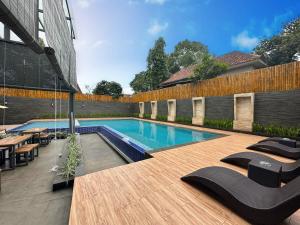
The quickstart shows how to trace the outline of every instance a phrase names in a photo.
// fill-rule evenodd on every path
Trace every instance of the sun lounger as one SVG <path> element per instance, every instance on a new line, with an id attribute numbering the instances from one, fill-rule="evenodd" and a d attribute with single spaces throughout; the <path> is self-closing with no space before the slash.
<path id="1" fill-rule="evenodd" d="M 300 159 L 300 148 L 295 148 L 284 145 L 277 142 L 271 141 L 266 141 L 264 142 L 260 142 L 250 146 L 246 148 L 248 149 L 258 151 L 260 151 L 272 154 L 280 155 L 288 158 L 295 159 Z"/>
<path id="2" fill-rule="evenodd" d="M 242 153 L 238 153 L 230 155 L 222 159 L 221 161 L 224 162 L 231 164 L 236 165 L 243 168 L 248 168 L 248 164 L 253 160 L 265 161 L 266 162 L 277 165 L 280 165 L 282 169 L 281 174 L 281 181 L 286 182 L 288 182 L 293 179 L 299 176 L 300 174 L 300 160 L 295 161 L 297 162 L 289 163 L 284 163 L 271 158 L 265 155 L 253 152 L 240 152 Z"/>
<path id="3" fill-rule="evenodd" d="M 194 172 L 181 178 L 184 181 L 196 187 L 200 188 L 204 191 L 207 190 L 220 200 L 226 205 L 238 214 L 250 222 L 256 224 L 278 224 L 287 218 L 300 208 L 300 177 L 298 177 L 281 188 L 272 188 L 266 187 L 257 183 L 245 176 L 239 173 L 229 169 L 221 167 L 207 167 Z"/>
<path id="4" fill-rule="evenodd" d="M 270 137 L 265 139 L 264 139 L 260 141 L 259 142 L 259 143 L 269 141 L 277 142 L 281 144 L 289 146 L 289 147 L 300 148 L 300 141 L 295 140 L 293 139 L 278 137 Z"/>

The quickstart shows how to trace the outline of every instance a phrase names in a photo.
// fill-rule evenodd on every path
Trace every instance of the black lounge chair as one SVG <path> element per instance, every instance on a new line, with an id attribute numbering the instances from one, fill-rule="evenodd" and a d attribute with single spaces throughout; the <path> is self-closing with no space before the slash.
<path id="1" fill-rule="evenodd" d="M 278 224 L 291 215 L 300 208 L 300 177 L 293 180 L 291 182 L 280 188 L 271 188 L 260 185 L 247 177 L 239 173 L 229 169 L 221 167 L 207 167 L 194 172 L 181 178 L 184 181 L 198 187 L 203 188 L 213 193 L 219 197 L 222 202 L 248 221 L 255 224 Z"/>
<path id="2" fill-rule="evenodd" d="M 271 137 L 264 139 L 258 142 L 259 143 L 269 141 L 277 142 L 281 144 L 289 146 L 289 147 L 300 148 L 300 141 L 295 140 L 293 139 L 278 137 Z"/>
<path id="3" fill-rule="evenodd" d="M 281 181 L 284 182 L 288 182 L 297 177 L 300 175 L 300 160 L 295 161 L 297 162 L 289 163 L 284 163 L 271 158 L 271 157 L 257 153 L 253 152 L 240 152 L 242 153 L 238 153 L 230 155 L 222 159 L 221 161 L 224 162 L 231 164 L 236 165 L 243 168 L 248 168 L 248 164 L 253 160 L 265 161 L 270 163 L 273 164 L 280 165 L 282 169 L 281 174 Z"/>
<path id="4" fill-rule="evenodd" d="M 287 158 L 296 159 L 300 159 L 300 148 L 295 148 L 284 145 L 277 142 L 271 141 L 267 141 L 263 142 L 260 142 L 255 144 L 248 147 L 246 148 L 248 149 L 258 151 L 260 151 L 272 154 L 283 156 Z"/>

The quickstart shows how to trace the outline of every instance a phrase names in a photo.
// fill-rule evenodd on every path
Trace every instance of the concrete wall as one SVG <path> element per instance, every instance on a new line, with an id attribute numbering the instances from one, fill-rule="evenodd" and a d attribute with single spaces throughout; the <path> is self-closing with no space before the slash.
<path id="1" fill-rule="evenodd" d="M 7 105 L 8 109 L 5 110 L 5 124 L 16 124 L 23 123 L 31 119 L 39 118 L 40 115 L 54 114 L 54 101 L 50 99 L 38 99 L 26 98 L 10 97 L 6 97 Z M 67 113 L 67 103 L 66 101 L 62 101 L 62 113 Z M 3 123 L 3 114 L 4 110 L 0 110 L 0 114 L 1 124 Z M 3 104 L 3 97 L 1 97 L 1 104 Z"/>
<path id="2" fill-rule="evenodd" d="M 220 97 L 219 96 L 215 97 L 206 97 L 205 102 L 205 118 L 212 119 L 224 119 L 233 120 L 234 118 L 234 97 L 232 96 L 224 96 Z"/>
<path id="3" fill-rule="evenodd" d="M 300 127 L 300 89 L 295 91 L 283 92 L 259 93 L 255 94 L 254 113 L 254 121 L 258 123 L 266 125 L 267 124 L 279 124 L 277 125 L 296 127 L 296 126 Z"/>
<path id="4" fill-rule="evenodd" d="M 82 115 L 95 114 L 124 114 L 124 115 L 133 113 L 132 112 L 132 104 L 130 103 L 107 102 L 98 102 L 84 101 L 86 102 L 80 101 L 76 101 L 74 111 L 75 109 L 75 115 L 77 114 Z"/>
<path id="5" fill-rule="evenodd" d="M 264 125 L 271 124 L 281 125 L 291 127 L 300 126 L 300 90 L 295 91 L 281 92 L 259 93 L 255 93 L 254 118 L 254 122 L 259 123 Z M 6 97 L 8 109 L 6 110 L 5 121 L 6 124 L 12 124 L 23 123 L 31 119 L 40 118 L 45 115 L 54 114 L 54 99 L 41 99 L 10 97 Z M 110 114 L 119 114 L 128 115 L 139 112 L 138 103 L 99 102 L 83 101 L 75 102 L 75 115 Z M 224 96 L 222 97 L 206 97 L 206 118 L 211 119 L 225 119 L 234 120 L 234 100 L 233 96 Z M 177 100 L 177 115 L 179 116 L 192 117 L 192 103 L 191 99 L 184 99 L 182 100 Z M 168 112 L 167 105 L 167 101 L 158 101 L 158 115 L 163 115 L 167 116 Z M 68 114 L 68 101 L 62 101 L 62 114 Z M 145 102 L 145 114 L 151 114 L 151 106 L 150 102 Z M 3 110 L 0 110 L 0 120 L 3 120 Z M 3 97 L 0 97 L 0 104 L 3 104 Z M 59 114 L 59 101 L 57 101 L 57 109 Z"/>
<path id="6" fill-rule="evenodd" d="M 190 99 L 184 99 L 180 100 L 177 100 L 176 103 L 176 110 L 177 116 L 192 117 L 193 115 L 193 111 L 192 100 Z"/>
<path id="7" fill-rule="evenodd" d="M 293 127 L 300 126 L 300 89 L 295 91 L 279 92 L 255 93 L 254 118 L 254 122 L 265 125 L 272 124 L 280 125 L 288 127 Z M 206 97 L 205 118 L 210 119 L 223 119 L 234 120 L 234 99 L 233 95 L 231 96 L 224 96 Z M 184 99 L 180 100 L 177 100 L 177 116 L 192 117 L 192 103 L 191 99 Z M 158 101 L 158 115 L 163 115 L 167 116 L 168 111 L 167 106 L 167 101 Z M 134 102 L 134 106 L 132 108 L 134 112 L 139 112 L 136 109 L 138 104 Z M 151 107 L 150 110 L 151 113 Z"/>
<path id="8" fill-rule="evenodd" d="M 168 114 L 168 112 L 167 101 L 158 101 L 157 104 L 157 108 L 158 106 L 157 111 L 158 109 L 157 114 L 159 115 L 163 115 L 167 116 Z"/>
<path id="9" fill-rule="evenodd" d="M 146 114 L 151 115 L 151 103 L 149 102 L 145 102 L 144 105 L 144 114 Z"/>
<path id="10" fill-rule="evenodd" d="M 6 97 L 7 105 L 8 109 L 5 110 L 5 124 L 18 124 L 26 122 L 29 120 L 44 117 L 42 116 L 53 114 L 53 116 L 55 112 L 54 101 L 53 99 L 38 99 L 28 98 L 10 97 Z M 75 114 L 79 115 L 106 114 L 120 114 L 127 115 L 133 113 L 133 104 L 129 103 L 107 102 L 76 101 L 74 105 L 75 110 Z M 68 111 L 68 101 L 62 101 L 61 104 L 61 113 L 67 115 Z M 3 118 L 3 110 L 0 110 L 0 124 L 2 124 Z M 57 104 L 57 113 L 60 113 L 60 103 L 58 99 Z M 0 99 L 1 104 L 3 104 L 3 95 Z"/>
<path id="11" fill-rule="evenodd" d="M 207 97 L 206 100 L 206 117 L 210 119 L 228 119 L 233 120 L 233 115 L 234 111 L 233 106 L 233 96 L 226 96 L 224 97 Z M 192 99 L 181 99 L 176 101 L 176 105 L 177 109 L 176 110 L 177 116 L 193 117 Z M 167 116 L 168 112 L 167 103 L 167 101 L 158 101 L 158 115 L 163 115 Z M 133 109 L 135 113 L 138 113 L 138 103 L 135 103 L 135 105 Z M 145 112 L 147 115 L 146 110 L 146 105 L 150 104 L 149 108 L 150 107 L 149 111 L 151 114 L 151 107 L 150 102 L 145 102 Z"/>

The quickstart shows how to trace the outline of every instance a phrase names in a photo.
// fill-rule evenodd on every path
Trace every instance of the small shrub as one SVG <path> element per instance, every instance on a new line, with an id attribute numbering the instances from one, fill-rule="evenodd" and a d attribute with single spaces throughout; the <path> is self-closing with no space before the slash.
<path id="1" fill-rule="evenodd" d="M 188 125 L 192 124 L 192 118 L 190 117 L 180 116 L 176 116 L 175 122 L 183 124 L 190 124 Z"/>
<path id="2" fill-rule="evenodd" d="M 156 119 L 159 121 L 167 121 L 167 116 L 163 115 L 157 115 Z"/>
<path id="3" fill-rule="evenodd" d="M 81 152 L 80 145 L 77 143 L 76 136 L 75 134 L 71 134 L 69 137 L 67 145 L 67 153 L 68 155 L 66 160 L 62 169 L 62 176 L 68 180 L 70 179 L 68 178 L 75 176 L 76 167 L 79 165 L 81 157 Z"/>
<path id="4" fill-rule="evenodd" d="M 270 136 L 290 137 L 293 138 L 300 137 L 300 128 L 298 127 L 285 127 L 278 125 L 272 124 L 268 125 L 264 125 L 256 123 L 254 123 L 253 126 L 253 132 L 256 133 L 263 135 Z"/>
<path id="5" fill-rule="evenodd" d="M 133 113 L 133 115 L 131 116 L 138 118 L 139 117 L 139 113 Z"/>
<path id="6" fill-rule="evenodd" d="M 217 120 L 209 119 L 204 119 L 204 126 L 206 127 L 219 129 L 224 130 L 232 130 L 233 128 L 233 122 L 232 120 L 222 119 Z"/>
<path id="7" fill-rule="evenodd" d="M 151 114 L 144 114 L 144 117 L 143 118 L 147 119 L 151 119 Z"/>

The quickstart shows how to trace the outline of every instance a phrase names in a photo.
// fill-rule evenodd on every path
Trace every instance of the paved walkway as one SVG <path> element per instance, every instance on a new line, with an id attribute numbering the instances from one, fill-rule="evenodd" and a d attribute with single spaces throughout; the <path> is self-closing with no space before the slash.
<path id="1" fill-rule="evenodd" d="M 83 148 L 84 152 L 85 160 L 85 172 L 86 174 L 102 170 L 119 166 L 127 164 L 115 151 L 111 148 L 96 134 L 90 134 L 88 135 L 81 135 L 80 138 L 81 144 Z"/>
<path id="2" fill-rule="evenodd" d="M 62 225 L 67 224 L 72 194 L 72 189 L 67 189 L 53 193 L 52 188 L 53 174 L 49 172 L 49 171 L 56 162 L 57 156 L 60 152 L 64 143 L 64 140 L 58 140 L 45 147 L 40 147 L 40 156 L 37 158 L 27 166 L 19 167 L 12 171 L 6 171 L 2 173 L 2 191 L 0 195 L 0 224 L 11 225 L 38 225 L 45 224 Z"/>
<path id="3" fill-rule="evenodd" d="M 48 172 L 56 162 L 57 157 L 63 147 L 65 140 L 58 140 L 52 141 L 50 145 L 40 148 L 40 156 L 27 166 L 22 167 L 18 167 L 13 171 L 6 171 L 2 173 L 2 191 L 0 194 L 0 225 L 64 225 L 68 223 L 72 194 L 72 188 L 60 191 L 52 192 L 53 173 Z M 126 164 L 121 157 L 116 153 L 97 135 L 81 135 L 81 145 L 85 153 L 86 167 L 86 174 L 104 169 Z"/>

